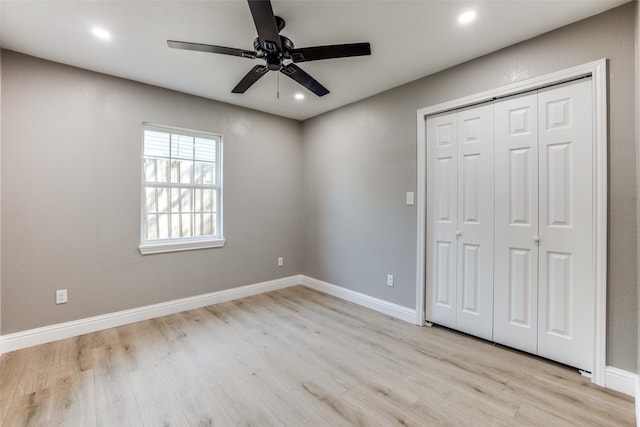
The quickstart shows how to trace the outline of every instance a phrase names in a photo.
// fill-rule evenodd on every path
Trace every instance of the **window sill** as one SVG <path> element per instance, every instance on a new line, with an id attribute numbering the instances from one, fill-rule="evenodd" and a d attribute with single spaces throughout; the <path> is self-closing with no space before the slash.
<path id="1" fill-rule="evenodd" d="M 162 253 L 192 250 L 223 247 L 225 243 L 225 239 L 217 239 L 215 240 L 201 240 L 177 241 L 167 241 L 155 243 L 148 243 L 138 245 L 139 252 L 143 255 Z"/>

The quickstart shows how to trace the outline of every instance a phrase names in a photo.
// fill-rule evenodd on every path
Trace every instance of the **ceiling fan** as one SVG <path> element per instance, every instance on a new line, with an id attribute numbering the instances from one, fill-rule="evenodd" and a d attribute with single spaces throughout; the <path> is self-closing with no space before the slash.
<path id="1" fill-rule="evenodd" d="M 269 71 L 278 71 L 302 85 L 320 97 L 329 93 L 328 89 L 299 67 L 295 63 L 336 58 L 371 55 L 370 43 L 357 43 L 296 48 L 291 40 L 279 34 L 285 26 L 285 20 L 274 15 L 270 0 L 248 0 L 249 7 L 259 36 L 253 42 L 254 51 L 220 46 L 171 40 L 167 41 L 169 47 L 174 48 L 222 54 L 243 57 L 251 59 L 260 58 L 265 60 L 265 65 L 257 65 L 251 69 L 233 89 L 232 93 L 244 93 L 256 82 Z"/>

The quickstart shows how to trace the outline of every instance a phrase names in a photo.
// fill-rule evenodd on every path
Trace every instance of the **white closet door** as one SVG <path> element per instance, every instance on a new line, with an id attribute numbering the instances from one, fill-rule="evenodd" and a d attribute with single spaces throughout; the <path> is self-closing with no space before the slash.
<path id="1" fill-rule="evenodd" d="M 592 371 L 593 361 L 594 317 L 593 208 L 593 187 L 592 106 L 590 80 L 583 80 L 539 91 L 539 144 L 540 182 L 539 320 L 538 354 L 545 357 L 588 371 Z"/>
<path id="2" fill-rule="evenodd" d="M 457 269 L 457 329 L 489 340 L 493 339 L 493 145 L 493 104 L 460 111 L 457 116 L 458 130 L 458 174 Z"/>
<path id="3" fill-rule="evenodd" d="M 456 328 L 456 260 L 457 249 L 456 240 L 457 198 L 457 130 L 456 113 L 427 118 L 427 195 L 429 202 L 427 210 L 427 276 L 431 286 L 432 302 L 432 321 L 441 325 Z"/>
<path id="4" fill-rule="evenodd" d="M 537 95 L 535 93 L 505 99 L 494 104 L 495 136 L 495 256 L 494 287 L 494 341 L 532 353 L 537 353 L 537 313 L 538 250 L 536 242 L 538 230 L 538 124 Z"/>

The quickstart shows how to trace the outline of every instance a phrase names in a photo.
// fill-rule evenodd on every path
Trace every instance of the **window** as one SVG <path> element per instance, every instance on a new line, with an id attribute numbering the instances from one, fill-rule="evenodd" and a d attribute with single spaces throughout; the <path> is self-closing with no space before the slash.
<path id="1" fill-rule="evenodd" d="M 139 249 L 142 254 L 205 248 L 224 246 L 222 231 L 222 138 L 218 135 L 181 129 L 169 128 L 144 124 L 143 129 L 141 241 Z"/>

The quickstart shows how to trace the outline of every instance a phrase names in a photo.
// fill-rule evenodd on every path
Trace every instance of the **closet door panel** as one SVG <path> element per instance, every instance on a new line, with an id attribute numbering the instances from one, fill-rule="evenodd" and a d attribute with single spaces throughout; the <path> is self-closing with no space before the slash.
<path id="1" fill-rule="evenodd" d="M 495 140 L 494 144 L 495 172 L 495 244 L 494 299 L 494 341 L 532 353 L 537 353 L 538 302 L 537 297 L 538 267 L 538 251 L 536 242 L 538 234 L 538 116 L 537 95 L 535 93 L 505 99 L 494 104 Z"/>
<path id="2" fill-rule="evenodd" d="M 487 105 L 461 111 L 457 113 L 458 135 L 458 169 L 457 274 L 457 329 L 489 340 L 493 338 L 493 145 L 493 105 Z"/>
<path id="3" fill-rule="evenodd" d="M 539 327 L 538 354 L 591 372 L 593 362 L 594 310 L 593 229 L 593 156 L 591 84 L 589 80 L 583 80 L 539 91 L 539 103 L 540 227 Z"/>
<path id="4" fill-rule="evenodd" d="M 456 300 L 457 246 L 456 237 L 458 172 L 457 153 L 457 128 L 456 113 L 427 118 L 427 198 L 429 202 L 427 208 L 427 271 L 428 289 L 431 289 L 432 312 L 431 321 L 452 328 L 456 328 Z"/>

